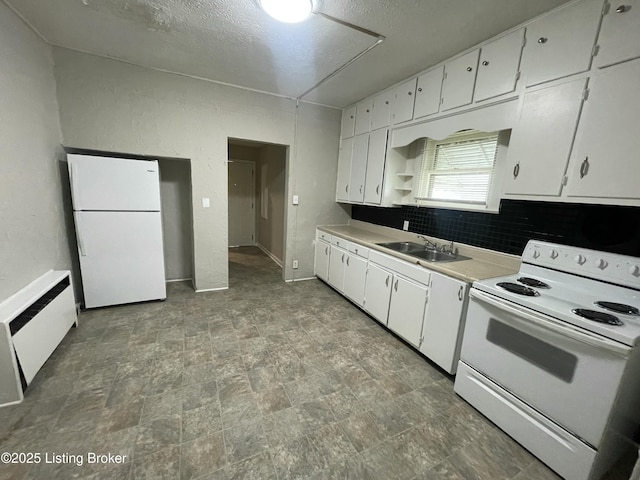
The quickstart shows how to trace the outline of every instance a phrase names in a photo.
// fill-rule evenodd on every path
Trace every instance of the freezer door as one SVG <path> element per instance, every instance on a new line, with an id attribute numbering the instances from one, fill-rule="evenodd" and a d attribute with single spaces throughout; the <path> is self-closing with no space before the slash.
<path id="1" fill-rule="evenodd" d="M 157 161 L 136 160 L 94 156 L 70 154 L 68 158 L 69 173 L 74 210 L 97 211 L 160 211 L 159 167 Z"/>
<path id="2" fill-rule="evenodd" d="M 85 308 L 90 308 L 166 298 L 165 276 L 161 219 L 160 212 L 76 212 L 74 214 L 85 304 Z"/>

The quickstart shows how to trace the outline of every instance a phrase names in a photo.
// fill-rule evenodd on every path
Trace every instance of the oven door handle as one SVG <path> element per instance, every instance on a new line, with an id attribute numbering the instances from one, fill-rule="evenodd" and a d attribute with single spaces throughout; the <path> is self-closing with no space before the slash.
<path id="1" fill-rule="evenodd" d="M 502 322 L 515 327 L 532 324 L 550 331 L 595 347 L 603 349 L 615 354 L 624 358 L 628 358 L 630 354 L 631 348 L 617 342 L 604 338 L 595 336 L 568 324 L 558 322 L 550 317 L 530 311 L 508 303 L 479 290 L 472 288 L 470 291 L 470 297 L 491 305 L 519 318 L 523 319 L 523 321 L 516 320 L 511 317 L 503 318 L 498 319 Z"/>

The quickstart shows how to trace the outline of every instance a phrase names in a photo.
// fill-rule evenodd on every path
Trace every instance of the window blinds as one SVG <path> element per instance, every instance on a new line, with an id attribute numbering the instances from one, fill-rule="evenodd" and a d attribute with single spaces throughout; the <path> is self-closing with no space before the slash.
<path id="1" fill-rule="evenodd" d="M 422 146 L 422 160 L 416 183 L 417 187 L 414 193 L 414 197 L 419 200 L 432 200 L 465 203 L 486 204 L 496 158 L 498 133 L 492 133 L 480 132 L 471 130 L 457 133 L 443 140 L 428 139 Z"/>

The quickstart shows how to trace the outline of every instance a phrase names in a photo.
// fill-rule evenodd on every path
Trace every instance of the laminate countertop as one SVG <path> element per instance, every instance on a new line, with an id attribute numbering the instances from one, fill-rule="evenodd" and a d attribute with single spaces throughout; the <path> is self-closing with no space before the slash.
<path id="1" fill-rule="evenodd" d="M 377 245 L 377 243 L 401 241 L 412 241 L 418 243 L 423 243 L 416 234 L 358 221 L 352 220 L 350 225 L 317 226 L 318 229 L 381 252 L 422 266 L 432 271 L 439 272 L 457 279 L 471 283 L 478 280 L 512 274 L 518 271 L 521 261 L 520 257 L 462 244 L 453 244 L 459 254 L 471 259 L 448 262 L 429 262 Z M 448 244 L 448 241 L 432 237 L 427 238 L 440 244 Z"/>

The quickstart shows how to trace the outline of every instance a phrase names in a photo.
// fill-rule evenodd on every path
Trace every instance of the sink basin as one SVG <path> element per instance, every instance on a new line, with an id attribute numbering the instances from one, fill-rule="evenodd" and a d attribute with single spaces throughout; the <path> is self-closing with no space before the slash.
<path id="1" fill-rule="evenodd" d="M 416 251 L 421 251 L 425 250 L 424 245 L 418 243 L 410 242 L 389 242 L 387 243 L 378 243 L 377 245 L 396 251 L 396 252 L 408 254 L 408 253 Z"/>
<path id="2" fill-rule="evenodd" d="M 469 257 L 437 251 L 434 249 L 427 248 L 422 244 L 411 242 L 389 242 L 385 243 L 378 243 L 377 245 L 423 260 L 430 262 L 447 262 L 465 260 L 471 259 Z"/>

